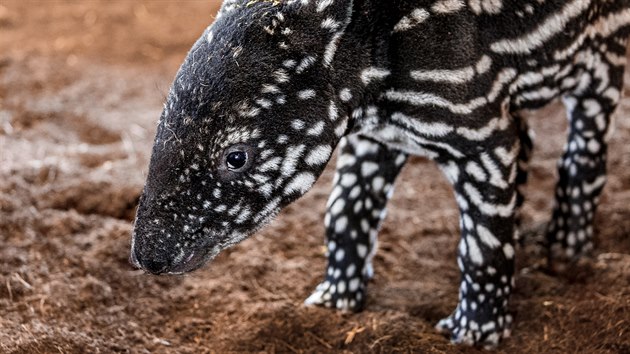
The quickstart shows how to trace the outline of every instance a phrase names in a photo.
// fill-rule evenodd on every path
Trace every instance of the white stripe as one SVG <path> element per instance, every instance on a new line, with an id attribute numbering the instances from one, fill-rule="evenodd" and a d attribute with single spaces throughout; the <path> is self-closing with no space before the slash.
<path id="1" fill-rule="evenodd" d="M 497 130 L 502 130 L 506 129 L 509 125 L 509 120 L 501 117 L 496 117 L 489 121 L 484 127 L 477 129 L 473 129 L 465 127 L 457 127 L 456 133 L 464 137 L 469 140 L 478 141 L 484 140 L 493 134 Z"/>
<path id="2" fill-rule="evenodd" d="M 330 41 L 327 45 L 324 52 L 324 67 L 329 68 L 331 65 L 337 50 L 339 42 L 352 18 L 353 5 L 353 1 L 347 1 L 346 15 L 343 23 L 339 31 L 335 33 Z M 328 2 L 324 8 L 328 6 L 332 3 L 332 0 L 320 0 L 320 2 L 318 5 L 318 10 L 324 3 Z"/>
<path id="3" fill-rule="evenodd" d="M 429 12 L 422 8 L 414 9 L 409 16 L 404 16 L 398 23 L 394 28 L 393 32 L 400 32 L 408 30 L 417 25 L 425 21 L 429 16 Z"/>
<path id="4" fill-rule="evenodd" d="M 490 175 L 490 179 L 489 183 L 499 188 L 504 189 L 508 187 L 507 183 L 503 178 L 503 176 L 499 168 L 495 163 L 493 159 L 486 153 L 482 153 L 481 158 L 483 166 Z"/>
<path id="5" fill-rule="evenodd" d="M 474 78 L 475 73 L 473 67 L 466 67 L 461 69 L 447 70 L 416 70 L 411 72 L 410 74 L 413 79 L 417 81 L 443 82 L 457 84 L 467 82 Z"/>
<path id="6" fill-rule="evenodd" d="M 381 68 L 369 67 L 371 68 L 364 69 L 361 74 L 361 79 L 364 84 L 367 85 L 371 82 L 376 79 L 381 80 L 385 78 L 390 75 L 390 71 L 386 69 Z"/>
<path id="7" fill-rule="evenodd" d="M 328 17 L 323 21 L 322 22 L 320 26 L 324 29 L 328 29 L 332 32 L 336 31 L 341 25 L 341 23 L 332 18 Z"/>
<path id="8" fill-rule="evenodd" d="M 501 243 L 491 231 L 482 225 L 477 225 L 477 233 L 481 241 L 489 247 L 494 249 L 495 248 L 500 247 Z"/>
<path id="9" fill-rule="evenodd" d="M 392 101 L 405 102 L 417 106 L 435 106 L 447 109 L 456 114 L 470 114 L 476 109 L 486 104 L 487 100 L 483 97 L 478 98 L 469 102 L 466 104 L 456 104 L 439 96 L 429 93 L 410 91 L 398 91 L 391 89 L 384 94 L 384 97 Z"/>
<path id="10" fill-rule="evenodd" d="M 443 82 L 457 84 L 464 83 L 472 80 L 475 76 L 475 74 L 484 74 L 490 67 L 492 62 L 490 57 L 483 55 L 474 66 L 470 66 L 458 69 L 426 70 L 417 70 L 411 71 L 410 75 L 414 80 L 419 81 Z"/>
<path id="11" fill-rule="evenodd" d="M 450 126 L 443 123 L 426 123 L 422 122 L 417 119 L 405 115 L 405 114 L 397 112 L 391 115 L 391 118 L 395 121 L 403 124 L 414 129 L 418 133 L 426 136 L 435 137 L 442 137 L 447 135 L 452 132 L 454 128 Z"/>
<path id="12" fill-rule="evenodd" d="M 492 64 L 492 61 L 490 57 L 486 55 L 483 55 L 477 63 L 476 66 L 476 70 L 478 74 L 483 74 L 489 70 Z"/>
<path id="13" fill-rule="evenodd" d="M 495 154 L 504 166 L 508 166 L 512 164 L 515 160 L 519 152 L 519 144 L 514 144 L 511 150 L 507 151 L 504 147 L 497 147 L 494 151 Z"/>
<path id="14" fill-rule="evenodd" d="M 619 12 L 610 14 L 605 18 L 601 18 L 596 22 L 586 27 L 572 44 L 563 50 L 559 50 L 554 53 L 554 59 L 559 60 L 563 60 L 573 55 L 582 44 L 587 37 L 592 38 L 598 35 L 606 38 L 621 28 L 622 26 L 630 24 L 630 9 L 626 9 Z"/>
<path id="15" fill-rule="evenodd" d="M 323 11 L 329 6 L 333 3 L 333 0 L 319 0 L 317 3 L 317 12 L 321 12 Z"/>
<path id="16" fill-rule="evenodd" d="M 549 40 L 559 33 L 565 30 L 567 24 L 573 19 L 589 8 L 592 0 L 574 0 L 566 5 L 561 11 L 552 13 L 546 20 L 533 31 L 523 36 L 512 39 L 506 39 L 496 42 L 491 45 L 491 50 L 497 53 L 526 54 L 531 54 L 533 50 L 543 46 L 545 42 Z"/>
<path id="17" fill-rule="evenodd" d="M 517 73 L 516 69 L 510 68 L 503 68 L 499 73 L 490 91 L 486 96 L 489 102 L 494 102 L 495 100 L 503 89 L 506 84 L 511 82 L 516 77 Z"/>
<path id="18" fill-rule="evenodd" d="M 307 56 L 303 58 L 299 64 L 296 69 L 296 73 L 300 74 L 308 68 L 315 63 L 316 59 L 314 56 Z"/>
<path id="19" fill-rule="evenodd" d="M 627 61 L 626 57 L 619 55 L 616 54 L 612 52 L 608 52 L 604 55 L 606 55 L 606 59 L 614 66 L 620 67 L 624 67 L 626 65 Z"/>
<path id="20" fill-rule="evenodd" d="M 464 189 L 470 200 L 482 213 L 486 215 L 493 216 L 497 215 L 503 217 L 510 217 L 513 213 L 514 207 L 516 199 L 516 194 L 513 195 L 509 203 L 504 205 L 500 204 L 494 204 L 486 202 L 483 198 L 481 194 L 473 185 L 469 183 L 464 183 Z"/>
<path id="21" fill-rule="evenodd" d="M 511 94 L 515 93 L 520 89 L 529 86 L 533 86 L 543 82 L 546 77 L 550 77 L 558 74 L 560 70 L 560 66 L 558 64 L 549 67 L 545 67 L 541 70 L 527 72 L 519 75 L 516 79 L 510 86 L 509 90 Z M 560 78 L 555 77 L 557 81 Z"/>
<path id="22" fill-rule="evenodd" d="M 487 180 L 487 176 L 485 172 L 483 170 L 476 162 L 472 161 L 470 161 L 466 166 L 465 170 L 467 174 L 471 176 L 476 180 L 479 182 L 486 182 Z"/>
<path id="23" fill-rule="evenodd" d="M 444 98 L 431 93 L 412 91 L 398 91 L 394 89 L 385 92 L 382 96 L 392 101 L 405 102 L 417 106 L 430 106 L 444 108 L 449 110 L 453 113 L 460 114 L 469 114 L 488 103 L 494 102 L 507 83 L 512 81 L 516 75 L 516 70 L 512 68 L 504 68 L 497 76 L 491 88 L 486 97 L 478 97 L 465 103 L 455 103 Z"/>
<path id="24" fill-rule="evenodd" d="M 331 40 L 327 45 L 325 49 L 324 56 L 324 66 L 326 67 L 330 67 L 335 55 L 338 48 L 338 44 L 343 34 L 343 31 L 339 31 L 341 32 L 336 32 Z"/>
<path id="25" fill-rule="evenodd" d="M 449 144 L 431 141 L 415 135 L 413 135 L 412 137 L 411 135 L 412 140 L 422 147 L 424 145 L 435 146 L 444 150 L 445 150 L 450 153 L 453 157 L 457 158 L 461 158 L 465 156 L 465 155 L 456 149 L 454 148 Z"/>
<path id="26" fill-rule="evenodd" d="M 469 235 L 466 238 L 469 253 L 471 261 L 476 264 L 479 265 L 483 264 L 483 256 L 479 247 L 476 241 L 473 237 Z"/>
<path id="27" fill-rule="evenodd" d="M 606 180 L 606 176 L 599 176 L 591 183 L 586 182 L 586 181 L 582 183 L 582 190 L 584 194 L 588 195 L 592 194 L 592 192 L 598 188 L 602 187 L 605 184 Z"/>

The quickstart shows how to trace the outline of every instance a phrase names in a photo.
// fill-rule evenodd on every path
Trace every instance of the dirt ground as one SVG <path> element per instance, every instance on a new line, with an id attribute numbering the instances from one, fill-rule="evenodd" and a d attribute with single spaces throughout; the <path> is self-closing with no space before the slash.
<path id="1" fill-rule="evenodd" d="M 476 353 L 482 350 L 453 346 L 432 327 L 456 306 L 459 273 L 455 261 L 458 232 L 457 212 L 450 187 L 432 163 L 416 158 L 403 171 L 382 232 L 379 252 L 375 259 L 376 277 L 370 285 L 367 311 L 350 315 L 301 305 L 323 276 L 323 212 L 331 181 L 330 168 L 307 196 L 282 213 L 270 227 L 218 257 L 211 265 L 186 277 L 155 277 L 133 269 L 127 262 L 133 213 L 142 187 L 155 128 L 165 93 L 186 51 L 211 20 L 217 5 L 206 1 L 77 1 L 73 2 L 1 0 L 0 9 L 0 353 L 92 353 L 355 352 Z M 597 248 L 594 256 L 555 276 L 540 269 L 544 259 L 541 249 L 533 244 L 518 249 L 518 277 L 512 303 L 516 321 L 511 338 L 503 342 L 497 353 L 630 353 L 630 131 L 630 101 L 628 84 L 609 150 L 609 178 L 596 222 Z M 530 119 L 538 135 L 524 215 L 524 229 L 534 229 L 548 220 L 556 165 L 564 142 L 565 118 L 560 105 L 553 105 Z"/>

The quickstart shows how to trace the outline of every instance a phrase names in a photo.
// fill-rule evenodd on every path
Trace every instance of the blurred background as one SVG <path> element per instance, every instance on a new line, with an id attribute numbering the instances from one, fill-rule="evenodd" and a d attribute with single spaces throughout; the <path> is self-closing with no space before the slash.
<path id="1" fill-rule="evenodd" d="M 381 235 L 380 249 L 375 261 L 376 277 L 369 287 L 368 310 L 352 316 L 323 309 L 304 308 L 301 303 L 324 276 L 323 214 L 332 174 L 330 167 L 308 195 L 282 213 L 278 220 L 259 234 L 220 255 L 212 264 L 187 277 L 154 277 L 135 270 L 127 263 L 132 219 L 142 187 L 160 108 L 175 72 L 194 41 L 212 21 L 220 1 L 110 1 L 1 0 L 0 5 L 0 353 L 73 353 L 96 352 L 167 353 L 256 352 L 475 352 L 479 350 L 451 346 L 447 339 L 433 331 L 433 325 L 456 305 L 459 275 L 455 261 L 458 230 L 457 212 L 450 187 L 432 163 L 414 158 L 402 174 Z M 519 274 L 513 305 L 516 315 L 515 336 L 502 345 L 499 353 L 578 352 L 617 353 L 630 352 L 630 163 L 630 100 L 626 89 L 609 155 L 611 173 L 597 220 L 597 251 L 593 259 L 577 264 L 568 272 L 552 277 L 539 269 L 545 256 L 532 244 L 519 249 Z M 557 103 L 532 117 L 531 124 L 538 133 L 523 227 L 535 230 L 547 220 L 551 204 L 556 162 L 564 143 L 565 117 Z"/>

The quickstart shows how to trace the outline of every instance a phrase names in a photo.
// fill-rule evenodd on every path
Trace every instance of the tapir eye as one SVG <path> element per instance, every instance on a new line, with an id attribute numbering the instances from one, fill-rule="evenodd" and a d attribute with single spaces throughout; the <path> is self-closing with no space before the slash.
<path id="1" fill-rule="evenodd" d="M 224 150 L 222 157 L 222 161 L 219 168 L 224 177 L 228 179 L 235 178 L 241 173 L 244 172 L 251 167 L 255 159 L 255 152 L 253 148 L 247 144 L 240 143 L 231 146 Z"/>
<path id="2" fill-rule="evenodd" d="M 248 157 L 248 155 L 246 151 L 235 151 L 229 153 L 226 158 L 226 163 L 227 167 L 231 170 L 237 170 L 241 168 L 246 164 Z"/>

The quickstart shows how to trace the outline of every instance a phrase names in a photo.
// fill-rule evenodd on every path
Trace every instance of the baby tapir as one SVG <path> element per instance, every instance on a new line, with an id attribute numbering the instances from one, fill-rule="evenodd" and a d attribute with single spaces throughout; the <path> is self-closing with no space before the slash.
<path id="1" fill-rule="evenodd" d="M 519 191 L 525 182 L 532 141 L 520 110 L 538 108 L 560 96 L 565 102 L 570 123 L 569 138 L 560 164 L 553 215 L 546 231 L 548 245 L 559 245 L 566 255 L 573 258 L 592 249 L 594 212 L 606 178 L 606 141 L 611 128 L 611 116 L 621 96 L 627 38 L 630 33 L 630 1 L 626 0 L 226 0 L 215 21 L 194 45 L 175 78 L 159 121 L 146 183 L 137 214 L 131 249 L 132 263 L 153 274 L 193 272 L 228 247 L 240 242 L 267 223 L 283 208 L 310 189 L 339 145 L 337 171 L 325 218 L 328 258 L 324 279 L 305 303 L 353 311 L 361 310 L 366 300 L 366 282 L 373 275 L 371 260 L 376 250 L 377 234 L 394 181 L 410 153 L 434 159 L 453 186 L 460 213 L 461 238 L 457 260 L 461 273 L 460 300 L 452 314 L 436 325 L 457 343 L 492 346 L 508 335 L 511 321 L 507 303 L 514 285 L 514 246 L 518 209 L 524 200 Z"/>

